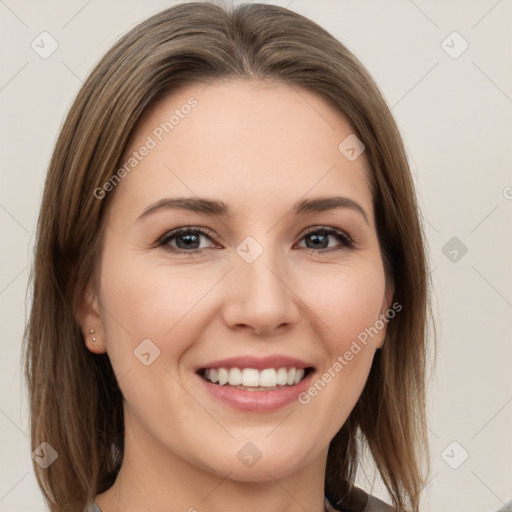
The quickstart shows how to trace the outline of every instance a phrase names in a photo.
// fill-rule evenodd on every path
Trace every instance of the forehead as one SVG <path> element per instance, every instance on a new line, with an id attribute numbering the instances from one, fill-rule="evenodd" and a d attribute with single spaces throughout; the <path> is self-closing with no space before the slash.
<path id="1" fill-rule="evenodd" d="M 260 208 L 271 206 L 277 199 L 284 204 L 295 202 L 302 197 L 337 193 L 356 198 L 371 211 L 371 195 L 368 183 L 364 153 L 356 160 L 349 160 L 339 148 L 340 143 L 353 136 L 353 130 L 347 119 L 324 99 L 311 91 L 278 82 L 237 79 L 190 85 L 168 94 L 156 103 L 142 116 L 121 160 L 129 170 L 118 191 L 125 199 L 146 204 L 165 195 L 191 195 L 221 197 L 239 210 L 253 206 Z"/>

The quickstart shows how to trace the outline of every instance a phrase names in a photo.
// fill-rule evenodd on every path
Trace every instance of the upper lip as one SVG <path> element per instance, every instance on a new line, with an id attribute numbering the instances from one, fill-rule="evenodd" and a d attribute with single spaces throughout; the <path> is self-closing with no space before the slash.
<path id="1" fill-rule="evenodd" d="M 312 364 L 294 357 L 283 355 L 276 355 L 264 357 L 257 357 L 249 355 L 244 355 L 240 356 L 234 357 L 209 362 L 196 368 L 197 371 L 208 368 L 253 368 L 259 370 L 271 368 L 276 368 L 278 369 L 282 367 L 295 368 L 299 369 L 313 367 Z"/>

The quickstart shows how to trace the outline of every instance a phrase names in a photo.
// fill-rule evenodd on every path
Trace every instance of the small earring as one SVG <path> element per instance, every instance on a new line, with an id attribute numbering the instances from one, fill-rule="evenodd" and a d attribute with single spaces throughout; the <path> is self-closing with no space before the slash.
<path id="1" fill-rule="evenodd" d="M 94 334 L 94 330 L 92 329 L 89 330 L 90 334 Z M 96 342 L 96 337 L 92 337 L 92 341 L 95 342 Z"/>

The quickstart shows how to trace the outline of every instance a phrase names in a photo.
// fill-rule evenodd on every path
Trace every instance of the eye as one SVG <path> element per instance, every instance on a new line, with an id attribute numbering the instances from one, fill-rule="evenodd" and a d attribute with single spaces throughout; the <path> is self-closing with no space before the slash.
<path id="1" fill-rule="evenodd" d="M 213 246 L 206 246 L 201 247 L 201 237 L 219 244 L 220 243 L 216 236 L 209 231 L 199 228 L 186 227 L 184 228 L 178 228 L 167 233 L 157 242 L 157 245 L 171 252 L 185 254 L 192 256 L 199 255 L 206 249 L 215 247 Z M 322 227 L 314 227 L 306 232 L 301 239 L 306 241 L 306 247 L 301 246 L 309 252 L 319 253 L 355 247 L 354 243 L 350 237 L 341 231 L 332 228 Z M 337 247 L 329 244 L 331 239 L 335 239 L 339 242 Z"/>
<path id="2" fill-rule="evenodd" d="M 218 243 L 216 237 L 211 233 L 203 229 L 197 228 L 190 228 L 179 228 L 167 233 L 158 241 L 158 245 L 172 252 L 185 253 L 191 256 L 195 254 L 200 253 L 207 247 L 200 247 L 201 238 L 205 238 Z"/>
<path id="3" fill-rule="evenodd" d="M 305 234 L 303 236 L 301 240 L 306 240 L 306 249 L 311 249 L 315 252 L 321 252 L 327 249 L 332 249 L 337 250 L 347 248 L 354 248 L 355 245 L 349 236 L 342 232 L 332 228 L 322 227 L 314 227 Z M 329 246 L 329 238 L 336 238 L 341 245 L 341 247 L 337 247 Z"/>

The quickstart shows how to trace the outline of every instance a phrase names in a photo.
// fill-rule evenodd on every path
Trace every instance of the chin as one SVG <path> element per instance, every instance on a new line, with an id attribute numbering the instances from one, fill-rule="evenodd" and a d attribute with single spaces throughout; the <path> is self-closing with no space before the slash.
<path id="1" fill-rule="evenodd" d="M 314 454 L 308 457 L 302 444 L 300 453 L 291 447 L 284 451 L 280 446 L 273 444 L 268 444 L 260 449 L 250 442 L 237 443 L 237 448 L 227 448 L 229 455 L 225 452 L 217 455 L 212 454 L 212 457 L 217 458 L 217 463 L 213 466 L 210 459 L 199 464 L 208 471 L 224 477 L 229 474 L 230 480 L 245 482 L 262 482 L 285 478 L 299 470 L 314 458 Z"/>

